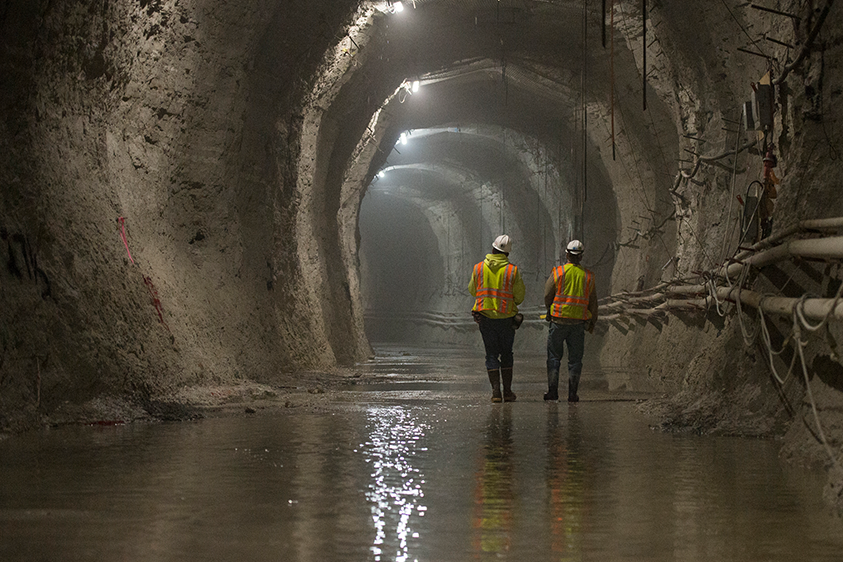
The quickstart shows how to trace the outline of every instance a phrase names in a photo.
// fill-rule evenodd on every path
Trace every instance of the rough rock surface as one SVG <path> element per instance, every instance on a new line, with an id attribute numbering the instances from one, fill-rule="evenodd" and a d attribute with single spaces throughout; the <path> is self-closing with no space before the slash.
<path id="1" fill-rule="evenodd" d="M 358 216 L 365 191 L 404 129 L 458 126 L 457 120 L 500 128 L 492 142 L 513 148 L 511 130 L 523 140 L 516 189 L 491 191 L 487 182 L 475 181 L 462 199 L 482 209 L 464 211 L 461 238 L 484 220 L 478 240 L 503 224 L 483 216 L 483 193 L 498 196 L 499 221 L 514 220 L 526 240 L 542 239 L 530 218 L 554 215 L 531 176 L 540 173 L 576 209 L 543 220 L 568 234 L 582 230 L 611 249 L 600 273 L 605 292 L 633 291 L 711 270 L 736 251 L 741 210 L 736 201 L 762 174 L 759 146 L 701 168 L 691 180 L 676 177 L 690 158 L 734 150 L 741 105 L 769 69 L 775 81 L 798 55 L 826 2 L 779 2 L 801 19 L 783 18 L 734 1 L 700 4 L 691 19 L 683 2 L 651 2 L 646 36 L 633 2 L 615 2 L 612 54 L 600 47 L 595 13 L 591 15 L 593 49 L 580 59 L 577 34 L 563 33 L 580 14 L 580 3 L 509 2 L 499 11 L 445 0 L 422 0 L 404 23 L 378 12 L 373 2 L 340 1 L 112 0 L 5 0 L 0 6 L 0 430 L 21 430 L 47 421 L 189 419 L 197 404 L 256 399 L 283 388 L 366 357 L 371 352 L 364 332 L 365 276 L 360 273 Z M 843 370 L 836 352 L 841 327 L 807 337 L 805 374 L 799 361 L 781 385 L 770 379 L 767 347 L 743 336 L 758 330 L 759 318 L 728 310 L 722 319 L 714 310 L 608 323 L 588 345 L 603 368 L 643 371 L 668 396 L 647 406 L 669 428 L 748 435 L 784 434 L 784 456 L 830 467 L 829 501 L 838 506 L 843 472 L 816 438 L 815 407 L 833 456 L 843 442 Z M 838 196 L 842 67 L 839 6 L 833 9 L 810 51 L 777 89 L 772 142 L 779 160 L 774 234 L 803 219 L 843 216 L 843 200 Z M 838 267 L 806 261 L 770 266 L 751 278 L 752 289 L 789 296 L 834 295 L 841 279 Z M 455 104 L 429 102 L 424 112 L 401 104 L 401 83 L 410 76 L 437 76 L 480 64 L 466 81 L 443 81 Z M 792 341 L 790 319 L 769 319 L 775 350 Z M 455 304 L 453 275 L 441 275 L 440 306 Z M 457 255 L 441 225 L 431 228 L 441 255 Z M 591 197 L 587 197 L 576 164 L 586 153 Z M 792 346 L 772 362 L 783 376 L 794 358 Z M 547 256 L 525 258 L 539 284 Z M 645 48 L 648 112 L 639 110 Z M 583 65 L 589 67 L 589 87 L 577 87 Z M 428 216 L 445 217 L 452 207 L 429 207 Z M 744 53 L 748 41 L 771 58 Z M 464 260 L 474 260 L 482 242 L 473 243 Z M 474 168 L 463 177 L 486 179 Z M 524 201 L 545 209 L 527 213 Z M 759 40 L 766 36 L 794 46 Z"/>

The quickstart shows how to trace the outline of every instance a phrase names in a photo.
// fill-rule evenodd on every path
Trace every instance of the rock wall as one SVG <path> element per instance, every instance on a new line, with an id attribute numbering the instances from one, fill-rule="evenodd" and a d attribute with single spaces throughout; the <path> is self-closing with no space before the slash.
<path id="1" fill-rule="evenodd" d="M 536 76 L 542 75 L 544 99 L 575 105 L 577 66 L 571 57 L 577 39 L 556 33 L 575 11 L 543 5 L 547 18 L 523 8 L 506 12 L 513 19 L 502 28 L 489 12 L 470 19 L 455 3 L 434 12 L 424 27 L 378 19 L 371 4 L 353 1 L 87 0 L 66 5 L 49 0 L 7 0 L 0 4 L 0 321 L 0 429 L 22 429 L 64 406 L 109 393 L 145 401 L 186 387 L 251 380 L 284 383 L 298 370 L 352 362 L 370 353 L 363 330 L 357 224 L 360 201 L 375 171 L 385 162 L 384 150 L 414 118 L 409 112 L 375 116 L 406 77 L 465 63 L 505 43 L 513 46 L 511 75 L 523 80 L 525 99 L 537 91 Z M 740 107 L 750 96 L 750 85 L 771 70 L 774 81 L 796 57 L 826 2 L 781 3 L 802 19 L 785 18 L 733 3 L 702 3 L 691 18 L 682 3 L 652 2 L 646 43 L 634 3 L 615 3 L 618 76 L 608 76 L 606 52 L 591 52 L 591 88 L 587 93 L 589 169 L 605 194 L 585 206 L 585 222 L 600 222 L 610 204 L 612 223 L 599 226 L 604 236 L 620 232 L 604 276 L 610 292 L 645 288 L 661 281 L 692 277 L 725 261 L 739 245 L 740 195 L 760 176 L 762 155 L 757 146 L 717 165 L 706 165 L 689 181 L 675 175 L 697 156 L 726 152 L 741 144 Z M 770 382 L 768 349 L 752 336 L 759 319 L 711 310 L 648 321 L 628 320 L 607 325 L 589 344 L 603 367 L 643 370 L 671 399 L 650 405 L 672 426 L 757 436 L 787 430 L 786 454 L 831 466 L 832 461 L 801 421 L 818 407 L 831 448 L 843 443 L 843 418 L 839 417 L 843 375 L 836 352 L 839 328 L 806 344 L 807 385 L 798 368 L 779 385 Z M 774 218 L 774 233 L 804 219 L 843 215 L 836 187 L 840 180 L 841 19 L 831 14 L 809 53 L 777 89 L 775 127 L 767 140 L 775 146 L 781 180 Z M 765 269 L 750 280 L 755 289 L 795 296 L 808 292 L 833 296 L 840 282 L 837 267 L 803 261 Z M 647 47 L 649 110 L 637 111 L 637 92 L 622 91 L 610 100 L 605 89 L 610 80 L 638 84 Z M 452 44 L 431 33 L 459 17 L 475 22 L 471 34 L 452 30 Z M 789 341 L 790 320 L 770 320 L 772 345 L 777 348 Z M 505 90 L 496 82 L 482 111 L 469 113 L 473 121 L 486 119 Z M 795 45 L 753 41 L 769 60 L 739 50 L 760 33 Z M 794 357 L 792 349 L 772 361 L 784 374 Z M 505 110 L 498 125 L 528 127 Z M 616 146 L 606 145 L 612 118 L 617 124 Z M 537 33 L 523 38 L 517 25 L 535 25 Z M 431 46 L 427 59 L 420 59 L 419 40 Z M 832 478 L 828 493 L 834 502 L 840 481 Z"/>
<path id="2" fill-rule="evenodd" d="M 2 121 L 0 133 L 0 303 L 0 427 L 25 427 L 67 402 L 79 402 L 101 393 L 123 394 L 143 399 L 187 385 L 229 382 L 245 378 L 277 381 L 296 368 L 333 365 L 333 347 L 344 344 L 314 327 L 322 320 L 307 299 L 306 288 L 315 282 L 297 260 L 298 161 L 302 158 L 302 111 L 326 52 L 355 13 L 355 2 L 280 4 L 276 2 L 161 1 L 119 2 L 94 0 L 67 5 L 46 1 L 4 1 L 0 14 L 4 40 L 0 54 Z"/>
<path id="3" fill-rule="evenodd" d="M 793 318 L 767 318 L 773 351 L 782 355 L 772 355 L 762 336 L 757 310 L 744 307 L 742 315 L 731 303 L 722 303 L 722 318 L 715 306 L 697 313 L 679 313 L 648 320 L 624 319 L 605 327 L 596 346 L 604 368 L 624 367 L 647 373 L 669 398 L 648 404 L 648 409 L 661 415 L 666 426 L 679 429 L 745 435 L 785 435 L 783 454 L 794 461 L 820 465 L 832 469 L 826 496 L 839 508 L 842 472 L 835 457 L 843 440 L 841 377 L 843 369 L 835 352 L 842 330 L 833 322 L 827 334 L 801 331 L 807 361 L 804 375 L 794 345 Z M 678 6 L 664 3 L 652 9 L 653 25 L 658 24 L 652 60 L 658 61 L 652 82 L 660 97 L 673 107 L 677 127 L 682 139 L 676 159 L 693 160 L 692 154 L 711 155 L 732 150 L 755 135 L 743 133 L 737 137 L 741 103 L 751 97 L 750 84 L 761 80 L 768 71 L 775 82 L 795 58 L 826 2 L 780 7 L 800 15 L 801 21 L 757 11 L 725 12 L 723 6 L 702 6 L 693 20 Z M 841 176 L 837 163 L 841 142 L 839 133 L 841 77 L 839 59 L 840 18 L 828 17 L 810 53 L 776 89 L 775 124 L 768 140 L 778 158 L 777 176 L 781 179 L 775 204 L 773 234 L 804 219 L 842 216 L 843 201 L 835 192 Z M 703 166 L 693 180 L 676 181 L 673 196 L 677 226 L 675 265 L 658 274 L 650 263 L 650 280 L 700 279 L 700 272 L 713 270 L 748 243 L 739 241 L 741 208 L 736 196 L 746 197 L 752 181 L 762 179 L 762 141 L 756 146 L 715 166 Z M 839 267 L 819 261 L 793 261 L 765 268 L 749 277 L 748 287 L 763 293 L 795 297 L 805 294 L 833 297 L 840 282 Z M 783 38 L 798 47 L 790 49 L 771 42 L 753 44 L 771 57 L 769 68 L 764 58 L 742 52 L 748 36 L 730 33 L 739 26 L 755 35 Z M 615 291 L 634 289 L 628 285 L 615 284 Z M 816 425 L 814 407 L 822 423 Z M 658 58 L 659 49 L 670 56 Z"/>

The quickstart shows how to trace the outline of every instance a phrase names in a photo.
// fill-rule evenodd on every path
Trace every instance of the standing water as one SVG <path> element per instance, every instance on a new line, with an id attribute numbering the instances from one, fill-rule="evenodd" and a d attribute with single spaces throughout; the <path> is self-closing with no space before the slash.
<path id="1" fill-rule="evenodd" d="M 650 429 L 647 419 L 636 411 L 632 383 L 589 372 L 584 375 L 580 404 L 544 403 L 542 362 L 516 362 L 517 403 L 491 404 L 481 357 L 472 351 L 468 356 L 391 356 L 363 366 L 390 382 L 350 387 L 319 411 L 301 408 L 181 423 L 108 427 L 70 427 L 21 435 L 0 442 L 0 560 L 9 561 L 264 561 L 457 561 L 505 559 L 527 561 L 839 561 L 843 550 L 843 525 L 820 501 L 824 475 L 782 465 L 774 441 L 667 434 Z"/>

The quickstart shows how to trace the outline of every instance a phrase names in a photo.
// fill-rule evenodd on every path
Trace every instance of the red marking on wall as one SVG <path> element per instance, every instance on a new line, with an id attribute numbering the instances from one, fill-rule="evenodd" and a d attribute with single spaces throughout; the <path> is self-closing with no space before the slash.
<path id="1" fill-rule="evenodd" d="M 133 265 L 135 263 L 129 250 L 127 239 L 125 231 L 125 218 L 121 216 L 118 218 L 118 222 L 121 228 L 121 236 L 128 255 Z"/>
<path id="2" fill-rule="evenodd" d="M 145 285 L 146 285 L 151 295 L 153 304 L 157 311 L 160 323 L 164 325 L 164 326 L 169 332 L 170 330 L 168 326 L 163 317 L 163 309 L 157 292 L 150 277 L 144 275 L 143 277 Z"/>

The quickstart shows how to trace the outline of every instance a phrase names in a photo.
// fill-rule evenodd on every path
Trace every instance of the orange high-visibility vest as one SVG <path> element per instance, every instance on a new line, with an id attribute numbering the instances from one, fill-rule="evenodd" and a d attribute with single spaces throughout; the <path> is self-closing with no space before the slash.
<path id="1" fill-rule="evenodd" d="M 475 265 L 474 274 L 476 285 L 476 301 L 472 311 L 495 311 L 502 314 L 508 314 L 515 311 L 514 294 L 513 288 L 518 267 L 510 263 L 495 275 L 489 268 L 484 267 L 484 261 Z"/>
<path id="2" fill-rule="evenodd" d="M 576 264 L 568 263 L 562 266 L 557 266 L 553 271 L 554 280 L 556 287 L 556 293 L 551 310 L 551 316 L 566 318 L 586 320 L 590 319 L 592 315 L 588 308 L 589 299 L 594 287 L 593 273 Z"/>

